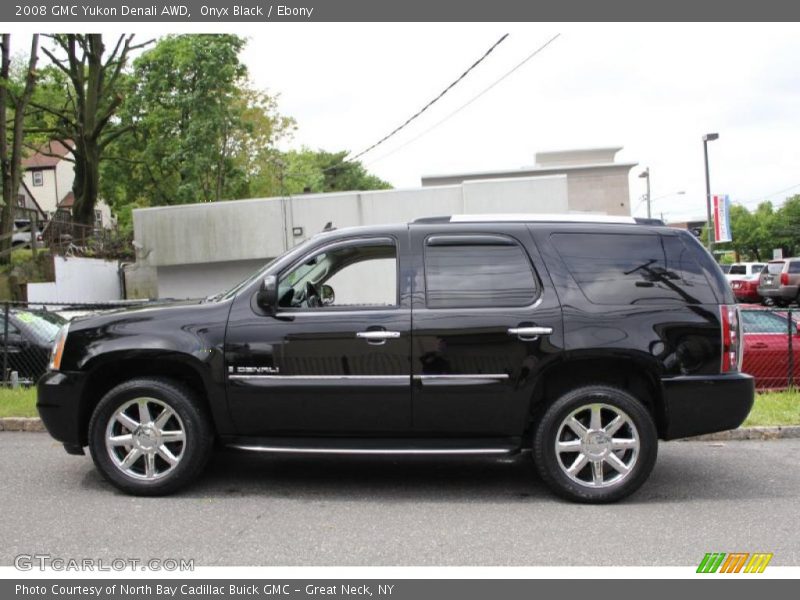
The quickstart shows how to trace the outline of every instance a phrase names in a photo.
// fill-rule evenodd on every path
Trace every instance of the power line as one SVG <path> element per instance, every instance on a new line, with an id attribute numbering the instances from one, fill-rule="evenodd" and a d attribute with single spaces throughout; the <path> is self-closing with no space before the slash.
<path id="1" fill-rule="evenodd" d="M 558 33 L 547 41 L 514 67 L 475 96 L 439 121 L 402 145 L 370 162 L 369 165 L 373 164 L 390 156 L 414 142 L 438 127 L 456 115 L 476 101 L 532 59 L 558 38 L 562 34 Z"/>
<path id="2" fill-rule="evenodd" d="M 461 81 L 474 69 L 482 62 L 510 35 L 507 33 L 500 38 L 475 62 L 433 99 L 403 123 L 388 134 L 367 148 L 350 158 L 345 159 L 350 162 L 354 161 L 365 154 L 369 152 L 393 136 L 417 118 L 439 100 Z"/>

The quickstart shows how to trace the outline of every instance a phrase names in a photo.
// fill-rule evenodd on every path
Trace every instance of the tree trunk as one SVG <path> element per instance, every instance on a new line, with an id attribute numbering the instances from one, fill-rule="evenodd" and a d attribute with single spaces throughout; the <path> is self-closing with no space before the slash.
<path id="1" fill-rule="evenodd" d="M 72 209 L 73 218 L 79 231 L 75 237 L 83 241 L 92 233 L 94 222 L 94 210 L 97 198 L 99 186 L 99 173 L 100 151 L 97 143 L 93 140 L 85 140 L 81 143 L 75 143 L 75 177 L 73 186 L 74 202 Z"/>
<path id="2" fill-rule="evenodd" d="M 8 149 L 7 120 L 8 93 L 6 85 L 0 85 L 0 179 L 2 179 L 2 208 L 0 212 L 0 248 L 0 263 L 6 264 L 11 260 L 9 251 L 11 246 L 12 219 L 10 217 L 12 205 L 11 196 L 12 185 L 11 166 Z M 2 34 L 2 63 L 0 67 L 0 77 L 4 83 L 8 81 L 10 66 L 10 34 Z"/>
<path id="3" fill-rule="evenodd" d="M 7 144 L 7 124 L 8 91 L 5 85 L 1 86 L 0 117 L 2 137 L 0 144 L 0 160 L 2 160 L 2 182 L 3 204 L 0 214 L 0 247 L 0 263 L 10 263 L 11 236 L 18 193 L 22 178 L 22 159 L 24 132 L 24 117 L 36 83 L 36 65 L 38 58 L 38 43 L 39 35 L 35 33 L 32 37 L 30 53 L 24 88 L 21 97 L 10 97 L 15 112 L 11 138 L 12 142 L 10 153 Z M 9 52 L 10 42 L 10 34 L 3 34 L 1 76 L 4 82 L 8 81 L 10 66 Z"/>

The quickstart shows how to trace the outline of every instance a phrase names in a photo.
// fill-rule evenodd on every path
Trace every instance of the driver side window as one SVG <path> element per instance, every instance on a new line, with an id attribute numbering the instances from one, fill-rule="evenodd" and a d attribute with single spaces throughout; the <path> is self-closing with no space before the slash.
<path id="1" fill-rule="evenodd" d="M 398 305 L 398 276 L 396 247 L 390 239 L 364 240 L 344 245 L 336 245 L 311 256 L 282 275 L 279 282 L 279 306 L 286 308 L 314 309 L 332 307 L 394 307 Z"/>

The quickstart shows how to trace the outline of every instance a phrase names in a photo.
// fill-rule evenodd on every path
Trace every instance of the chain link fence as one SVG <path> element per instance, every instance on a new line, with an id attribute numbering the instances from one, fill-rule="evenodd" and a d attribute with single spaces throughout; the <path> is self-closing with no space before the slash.
<path id="1" fill-rule="evenodd" d="M 89 314 L 105 312 L 129 306 L 141 304 L 145 301 L 122 301 L 114 303 L 54 303 L 38 304 L 23 302 L 4 302 L 0 307 L 0 364 L 2 368 L 1 384 L 6 386 L 33 385 L 46 370 L 49 362 L 51 349 L 57 333 L 62 326 L 73 318 Z"/>
<path id="2" fill-rule="evenodd" d="M 799 309 L 781 308 L 741 307 L 743 342 L 743 358 L 742 371 L 755 377 L 756 388 L 760 390 L 776 390 L 794 387 L 800 380 L 800 332 L 798 331 Z"/>

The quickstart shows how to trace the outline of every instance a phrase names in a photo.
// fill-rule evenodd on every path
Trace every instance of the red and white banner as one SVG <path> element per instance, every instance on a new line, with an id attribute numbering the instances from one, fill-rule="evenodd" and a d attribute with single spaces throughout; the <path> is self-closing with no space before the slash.
<path id="1" fill-rule="evenodd" d="M 728 242 L 732 241 L 732 236 L 730 224 L 730 201 L 728 195 L 721 196 L 713 195 L 714 227 L 714 237 L 716 243 Z"/>

